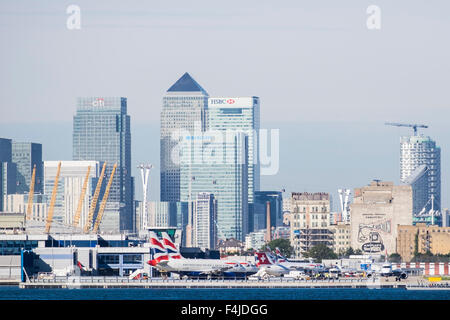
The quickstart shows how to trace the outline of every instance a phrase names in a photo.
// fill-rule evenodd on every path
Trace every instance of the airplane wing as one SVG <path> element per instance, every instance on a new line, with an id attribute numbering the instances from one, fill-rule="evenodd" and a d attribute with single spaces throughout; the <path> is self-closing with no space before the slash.
<path id="1" fill-rule="evenodd" d="M 220 274 L 234 267 L 233 265 L 228 265 L 230 266 L 226 266 L 219 268 L 214 268 L 210 270 L 202 271 L 201 274 Z"/>

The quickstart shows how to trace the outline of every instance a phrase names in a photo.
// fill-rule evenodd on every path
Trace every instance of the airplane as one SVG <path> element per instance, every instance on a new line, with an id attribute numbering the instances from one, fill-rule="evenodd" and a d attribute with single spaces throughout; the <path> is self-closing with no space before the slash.
<path id="1" fill-rule="evenodd" d="M 150 246 L 153 251 L 153 259 L 146 262 L 164 273 L 169 272 L 173 272 L 178 274 L 181 276 L 198 276 L 196 277 L 205 276 L 220 275 L 227 270 L 231 269 L 236 266 L 237 263 L 233 262 L 227 262 L 217 259 L 189 259 L 181 256 L 175 244 L 173 243 L 168 235 L 163 233 L 163 241 L 160 242 L 155 232 L 150 232 Z"/>
<path id="2" fill-rule="evenodd" d="M 306 262 L 291 261 L 281 254 L 281 252 L 278 247 L 275 249 L 276 255 L 276 262 L 281 265 L 291 270 L 306 270 L 319 272 L 320 271 L 324 271 L 325 269 L 324 264 L 314 263 L 312 258 L 311 258 Z"/>
<path id="3" fill-rule="evenodd" d="M 407 279 L 408 277 L 408 273 L 401 269 L 394 269 L 392 268 L 392 264 L 388 262 L 384 262 L 382 265 L 376 264 L 372 264 L 369 271 L 367 273 L 368 277 L 374 276 L 375 275 L 379 275 L 379 276 L 388 278 L 389 277 L 395 277 L 396 281 L 400 281 L 402 279 Z"/>
<path id="4" fill-rule="evenodd" d="M 256 252 L 255 255 L 256 264 L 259 268 L 259 271 L 253 277 L 266 277 L 270 276 L 279 277 L 289 274 L 290 270 L 286 267 L 280 264 L 276 263 L 276 262 L 271 255 L 265 252 Z"/>

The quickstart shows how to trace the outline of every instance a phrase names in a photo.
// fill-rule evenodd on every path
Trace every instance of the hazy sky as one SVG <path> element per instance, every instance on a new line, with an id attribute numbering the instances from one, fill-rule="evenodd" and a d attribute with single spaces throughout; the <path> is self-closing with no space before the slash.
<path id="1" fill-rule="evenodd" d="M 366 1 L 362 0 L 348 1 L 126 1 L 4 1 L 0 1 L 0 88 L 0 136 L 44 143 L 44 159 L 71 158 L 71 124 L 77 96 L 124 96 L 128 98 L 128 111 L 132 120 L 133 164 L 143 161 L 159 163 L 159 118 L 163 94 L 184 72 L 188 72 L 213 96 L 244 96 L 255 95 L 260 97 L 262 127 L 280 127 L 282 166 L 277 176 L 262 178 L 263 187 L 270 189 L 285 188 L 290 191 L 335 191 L 338 185 L 353 188 L 366 184 L 374 177 L 398 182 L 399 136 L 412 130 L 382 126 L 385 121 L 424 123 L 431 127 L 423 131 L 433 137 L 442 148 L 443 206 L 449 206 L 448 197 L 449 96 L 450 52 L 450 1 Z M 81 7 L 81 30 L 68 30 L 66 9 L 71 3 Z M 368 30 L 366 8 L 376 4 L 381 10 L 381 30 Z M 156 170 L 153 174 L 152 199 L 159 191 L 159 177 Z"/>

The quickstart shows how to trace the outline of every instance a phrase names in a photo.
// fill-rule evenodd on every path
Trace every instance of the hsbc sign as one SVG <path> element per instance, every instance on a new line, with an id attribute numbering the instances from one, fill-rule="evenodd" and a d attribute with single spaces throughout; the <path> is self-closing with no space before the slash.
<path id="1" fill-rule="evenodd" d="M 210 104 L 216 105 L 217 104 L 235 104 L 236 101 L 235 100 L 230 98 L 231 99 L 210 99 Z"/>
<path id="2" fill-rule="evenodd" d="M 245 107 L 252 107 L 253 105 L 253 98 L 251 97 L 238 97 L 234 98 L 228 97 L 224 97 L 222 98 L 210 98 L 209 101 L 209 106 L 214 107 L 218 107 L 222 108 L 233 107 L 233 108 L 240 107 L 238 108 Z"/>

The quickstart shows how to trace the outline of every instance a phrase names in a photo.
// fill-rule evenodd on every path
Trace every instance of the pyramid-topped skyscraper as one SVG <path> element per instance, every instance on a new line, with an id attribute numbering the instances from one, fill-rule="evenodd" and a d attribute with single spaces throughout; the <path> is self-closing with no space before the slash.
<path id="1" fill-rule="evenodd" d="M 187 132 L 194 134 L 197 132 L 205 132 L 207 125 L 207 119 L 206 114 L 208 103 L 208 94 L 187 72 L 176 81 L 167 91 L 163 99 L 163 105 L 161 113 L 160 150 L 161 182 L 160 195 L 161 201 L 176 202 L 180 202 L 180 172 L 179 157 L 177 146 L 179 141 L 179 137 Z"/>

